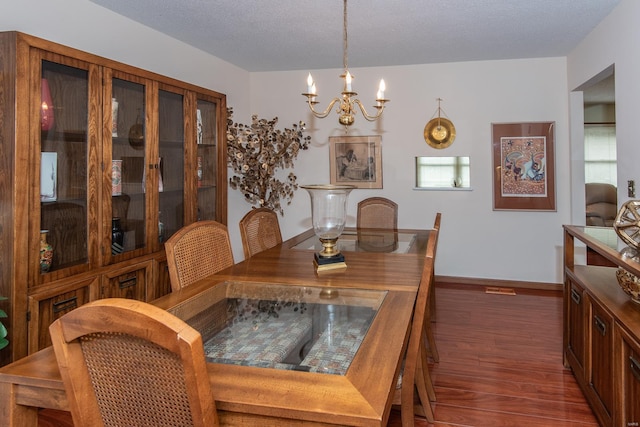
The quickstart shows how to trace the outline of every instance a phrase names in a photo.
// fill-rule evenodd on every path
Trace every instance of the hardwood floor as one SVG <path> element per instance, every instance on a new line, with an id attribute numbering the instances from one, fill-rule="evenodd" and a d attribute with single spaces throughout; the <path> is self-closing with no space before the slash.
<path id="1" fill-rule="evenodd" d="M 437 304 L 435 331 L 440 360 L 431 370 L 438 401 L 434 404 L 436 424 L 428 424 L 423 418 L 415 417 L 415 427 L 437 426 L 506 427 L 510 426 L 545 427 L 585 427 L 598 425 L 571 373 L 562 366 L 562 297 L 560 292 L 548 291 L 515 290 L 517 295 L 487 294 L 483 287 L 447 284 L 436 286 Z M 40 427 L 54 427 L 72 426 L 68 413 L 43 412 L 40 418 Z M 401 423 L 399 411 L 392 411 L 389 427 L 399 427 Z"/>
<path id="2" fill-rule="evenodd" d="M 485 288 L 467 285 L 454 285 L 447 283 L 436 287 L 437 312 L 434 327 L 440 362 L 432 366 L 431 372 L 438 400 L 434 407 L 437 427 L 452 426 L 494 427 L 499 426 L 557 427 L 598 426 L 597 422 L 570 370 L 564 368 L 562 362 L 562 294 L 558 291 L 536 291 L 515 289 L 516 295 L 493 294 L 485 293 Z M 396 427 L 401 425 L 399 412 L 393 411 L 389 426 Z M 423 419 L 416 418 L 416 427 L 432 426 Z"/>

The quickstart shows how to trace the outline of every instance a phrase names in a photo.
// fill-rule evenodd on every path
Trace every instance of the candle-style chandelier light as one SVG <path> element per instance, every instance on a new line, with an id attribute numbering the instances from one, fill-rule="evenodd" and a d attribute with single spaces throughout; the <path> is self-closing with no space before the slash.
<path id="1" fill-rule="evenodd" d="M 340 97 L 335 97 L 323 112 L 315 111 L 314 105 L 319 103 L 316 100 L 317 93 L 315 84 L 310 72 L 307 81 L 307 92 L 302 95 L 307 97 L 307 102 L 311 111 L 317 118 L 326 118 L 336 103 L 340 103 L 336 111 L 339 115 L 339 123 L 347 127 L 354 123 L 356 111 L 355 106 L 356 104 L 360 107 L 363 117 L 369 121 L 375 121 L 382 115 L 385 105 L 389 100 L 385 98 L 384 92 L 386 88 L 383 78 L 380 80 L 380 84 L 376 99 L 376 114 L 372 115 L 368 114 L 364 106 L 360 100 L 356 98 L 358 92 L 352 91 L 352 79 L 355 77 L 348 71 L 348 54 L 347 19 L 347 0 L 344 0 L 344 10 L 343 14 L 344 18 L 343 29 L 343 58 L 344 74 L 339 76 L 344 80 L 343 90 Z"/>

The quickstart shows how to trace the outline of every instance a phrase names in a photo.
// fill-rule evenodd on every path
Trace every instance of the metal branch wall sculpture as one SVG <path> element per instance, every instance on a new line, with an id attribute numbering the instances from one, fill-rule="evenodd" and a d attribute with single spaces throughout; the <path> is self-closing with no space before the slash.
<path id="1" fill-rule="evenodd" d="M 228 161 L 235 174 L 229 181 L 231 188 L 241 191 L 247 202 L 258 207 L 267 207 L 283 215 L 281 200 L 285 200 L 290 205 L 294 192 L 298 188 L 296 175 L 291 171 L 284 182 L 276 177 L 276 171 L 281 168 L 293 168 L 294 161 L 300 150 L 306 150 L 310 144 L 311 136 L 303 136 L 305 129 L 305 124 L 301 121 L 290 129 L 279 130 L 275 129 L 278 119 L 266 120 L 253 115 L 251 126 L 232 122 L 233 108 L 227 108 L 227 145 Z"/>

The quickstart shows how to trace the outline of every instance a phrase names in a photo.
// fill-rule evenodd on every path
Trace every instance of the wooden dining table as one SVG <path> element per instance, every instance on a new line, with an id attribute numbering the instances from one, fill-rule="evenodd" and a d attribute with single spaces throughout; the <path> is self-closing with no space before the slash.
<path id="1" fill-rule="evenodd" d="M 422 272 L 425 249 L 431 230 L 399 230 L 395 234 L 369 235 L 375 243 L 394 241 L 388 250 L 370 252 L 357 246 L 359 239 L 364 242 L 366 235 L 347 228 L 343 237 L 346 268 L 317 272 L 314 266 L 313 230 L 307 231 L 205 279 L 153 301 L 154 305 L 169 310 L 188 301 L 197 301 L 221 283 L 259 283 L 320 288 L 326 291 L 343 289 L 385 291 L 385 296 L 346 372 L 342 375 L 219 363 L 206 363 L 221 425 L 232 426 L 328 426 L 333 425 L 386 426 L 408 336 L 413 307 Z M 48 347 L 0 369 L 0 419 L 9 426 L 37 426 L 37 408 L 68 410 L 68 403 L 52 348 Z"/>

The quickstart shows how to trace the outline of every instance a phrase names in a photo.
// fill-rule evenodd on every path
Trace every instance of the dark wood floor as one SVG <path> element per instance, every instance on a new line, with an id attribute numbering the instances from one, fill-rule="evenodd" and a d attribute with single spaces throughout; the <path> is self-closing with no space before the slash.
<path id="1" fill-rule="evenodd" d="M 516 290 L 516 295 L 486 294 L 484 288 L 466 285 L 443 284 L 436 287 L 437 303 L 436 322 L 434 326 L 440 359 L 439 363 L 432 366 L 432 375 L 438 400 L 435 406 L 436 427 L 453 426 L 493 427 L 524 426 L 530 427 L 597 426 L 595 419 L 572 375 L 562 364 L 562 299 L 561 292 Z M 67 413 L 44 412 L 40 418 L 40 426 L 72 427 Z M 389 427 L 401 426 L 399 412 L 392 411 Z M 418 427 L 433 426 L 417 416 L 414 423 Z"/>
<path id="2" fill-rule="evenodd" d="M 432 376 L 438 400 L 434 407 L 437 427 L 454 426 L 494 427 L 498 426 L 557 427 L 598 426 L 597 422 L 572 375 L 562 364 L 562 292 L 515 290 L 517 295 L 487 294 L 484 287 L 445 284 L 436 286 L 437 313 L 434 328 L 441 362 L 432 366 Z M 393 412 L 389 427 L 401 426 L 399 412 Z M 432 426 L 423 419 L 416 418 L 416 427 Z"/>

